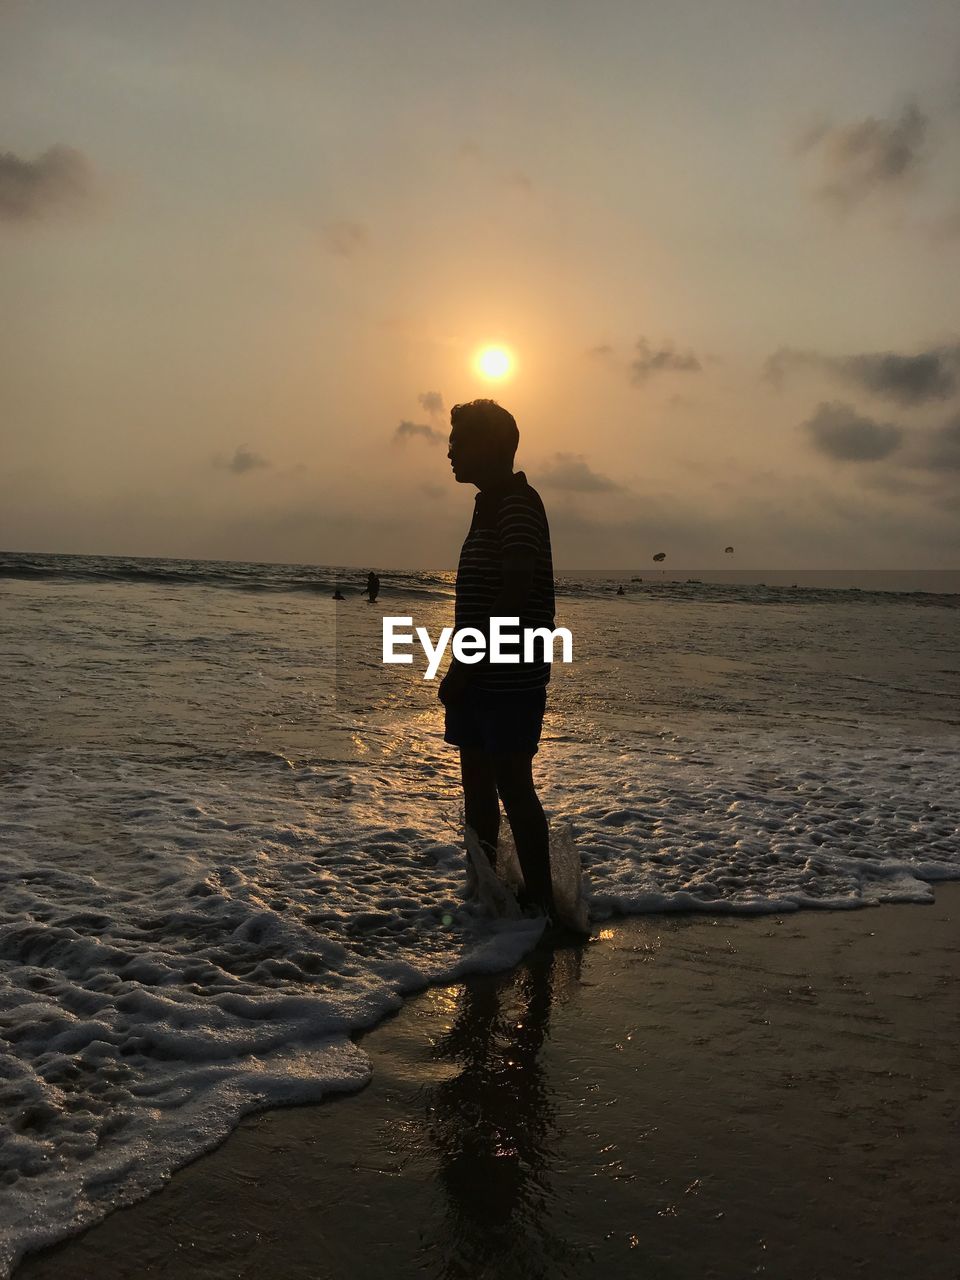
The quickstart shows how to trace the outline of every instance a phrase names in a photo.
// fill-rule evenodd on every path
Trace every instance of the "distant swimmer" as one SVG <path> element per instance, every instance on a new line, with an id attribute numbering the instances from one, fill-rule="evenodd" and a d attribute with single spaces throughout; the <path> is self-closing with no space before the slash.
<path id="1" fill-rule="evenodd" d="M 619 596 L 625 596 L 625 591 L 622 584 L 618 586 L 616 594 Z"/>
<path id="2" fill-rule="evenodd" d="M 332 599 L 336 601 L 342 601 L 346 599 L 338 588 L 333 594 Z"/>
<path id="3" fill-rule="evenodd" d="M 366 594 L 368 595 L 370 603 L 374 603 L 379 593 L 381 583 L 379 577 L 375 572 L 371 571 L 368 575 L 366 589 Z"/>

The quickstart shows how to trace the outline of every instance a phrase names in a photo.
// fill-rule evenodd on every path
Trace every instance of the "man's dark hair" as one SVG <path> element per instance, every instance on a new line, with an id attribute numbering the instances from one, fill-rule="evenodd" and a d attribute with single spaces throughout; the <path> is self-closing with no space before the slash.
<path id="1" fill-rule="evenodd" d="M 451 410 L 451 426 L 464 429 L 482 436 L 492 449 L 512 461 L 519 443 L 519 433 L 515 419 L 509 412 L 492 399 L 478 399 L 471 402 L 455 405 Z"/>

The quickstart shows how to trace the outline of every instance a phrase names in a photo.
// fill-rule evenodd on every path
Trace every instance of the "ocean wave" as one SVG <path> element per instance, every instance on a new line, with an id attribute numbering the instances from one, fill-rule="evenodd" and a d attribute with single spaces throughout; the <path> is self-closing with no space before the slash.
<path id="1" fill-rule="evenodd" d="M 328 566 L 308 566 L 256 563 L 58 555 L 46 556 L 0 553 L 0 577 L 24 580 L 103 583 L 110 582 L 166 586 L 201 586 L 253 592 L 297 592 L 330 595 L 336 590 L 363 593 L 366 582 L 366 571 Z M 413 576 L 397 574 L 390 577 L 390 588 L 410 594 L 429 596 L 448 591 L 452 583 L 448 577 L 426 573 Z"/>
<path id="2" fill-rule="evenodd" d="M 257 593 L 291 593 L 330 596 L 338 589 L 348 597 L 364 595 L 367 570 L 348 567 L 272 564 L 268 563 L 17 553 L 0 553 L 0 578 L 41 581 L 138 584 L 152 586 L 198 586 Z M 713 580 L 655 575 L 641 577 L 599 570 L 589 575 L 556 575 L 557 597 L 608 599 L 614 595 L 627 608 L 631 603 L 653 601 L 769 605 L 848 603 L 854 605 L 908 604 L 918 607 L 960 608 L 960 592 L 926 589 L 922 570 L 913 575 L 916 584 L 908 590 L 823 585 L 820 573 L 797 573 L 795 582 L 730 581 L 731 575 L 717 575 Z M 382 571 L 381 601 L 384 605 L 392 597 L 429 600 L 449 598 L 453 593 L 455 574 L 451 571 Z"/>
<path id="3" fill-rule="evenodd" d="M 280 778 L 274 752 L 238 756 L 231 771 L 184 769 L 76 749 L 38 753 L 7 779 L 0 831 L 0 953 L 5 985 L 0 1231 L 8 1269 L 23 1251 L 62 1237 L 161 1186 L 171 1171 L 221 1141 L 245 1113 L 264 1106 L 306 1102 L 362 1086 L 370 1075 L 366 1054 L 350 1040 L 423 986 L 514 964 L 539 936 L 539 922 L 495 920 L 462 899 L 466 869 L 458 831 L 429 798 L 438 790 L 455 793 L 454 765 L 436 733 L 427 741 L 409 726 L 400 734 L 408 770 L 285 763 Z M 544 743 L 547 806 L 577 833 L 587 902 L 594 920 L 643 912 L 778 913 L 804 908 L 843 909 L 931 899 L 936 881 L 957 876 L 958 792 L 953 751 L 941 743 L 901 742 L 850 755 L 848 743 L 761 737 L 736 744 L 664 734 L 634 752 L 604 753 L 596 744 Z M 397 729 L 380 734 L 379 745 L 397 750 Z"/>
<path id="4" fill-rule="evenodd" d="M 538 922 L 496 920 L 466 902 L 457 754 L 444 743 L 436 693 L 413 668 L 381 666 L 378 611 L 361 605 L 317 608 L 306 596 L 261 598 L 100 580 L 68 590 L 7 583 L 6 597 L 29 606 L 10 611 L 3 676 L 15 690 L 0 751 L 0 982 L 4 990 L 0 1068 L 0 1233 L 8 1266 L 22 1250 L 62 1237 L 161 1185 L 173 1169 L 220 1141 L 248 1110 L 362 1086 L 370 1066 L 350 1035 L 398 1006 L 408 992 L 476 970 L 509 967 L 534 941 Z M 958 706 L 953 615 L 898 606 L 858 613 L 838 591 L 836 609 L 697 608 L 700 583 L 658 584 L 645 596 L 612 597 L 609 579 L 576 577 L 564 612 L 573 621 L 581 662 L 555 674 L 537 768 L 546 810 L 574 831 L 591 916 L 661 911 L 733 914 L 870 907 L 886 901 L 930 901 L 937 880 L 960 876 L 960 805 L 955 734 L 939 722 Z M 338 574 L 296 566 L 227 566 L 248 578 Z M 450 574 L 396 575 L 404 590 L 449 592 Z M 210 578 L 210 565 L 179 561 L 173 568 Z M 431 624 L 450 608 L 445 599 L 422 609 Z M 656 608 L 661 589 L 687 603 Z"/>

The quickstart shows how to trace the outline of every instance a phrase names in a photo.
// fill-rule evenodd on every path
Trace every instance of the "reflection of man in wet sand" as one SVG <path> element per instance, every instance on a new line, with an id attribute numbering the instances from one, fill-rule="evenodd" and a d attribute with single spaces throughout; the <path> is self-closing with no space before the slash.
<path id="1" fill-rule="evenodd" d="M 445 740 L 460 748 L 466 824 L 474 830 L 492 863 L 495 859 L 500 823 L 500 801 L 507 813 L 525 883 L 525 902 L 554 917 L 547 821 L 533 782 L 532 761 L 540 739 L 551 665 L 546 661 L 522 661 L 514 663 L 465 665 L 454 659 L 438 690 L 446 711 Z M 490 617 L 518 617 L 520 627 L 553 627 L 555 605 L 549 528 L 540 496 L 512 466 L 520 435 L 513 416 L 492 400 L 478 400 L 452 408 L 449 456 L 456 481 L 478 486 L 473 519 L 461 552 L 456 583 L 456 628 L 475 627 L 489 638 Z"/>
<path id="2" fill-rule="evenodd" d="M 444 1259 L 443 1275 L 550 1276 L 570 1256 L 569 1243 L 563 1240 L 543 1207 L 554 1199 L 552 1177 L 561 1135 L 540 1051 L 547 1035 L 552 1003 L 579 978 L 578 952 L 567 950 L 536 955 L 513 976 L 475 978 L 461 990 L 455 1022 L 432 1050 L 437 1059 L 456 1064 L 459 1069 L 425 1094 L 429 1105 L 427 1130 L 439 1156 L 439 1184 L 445 1196 L 449 1222 L 442 1238 L 452 1256 Z"/>

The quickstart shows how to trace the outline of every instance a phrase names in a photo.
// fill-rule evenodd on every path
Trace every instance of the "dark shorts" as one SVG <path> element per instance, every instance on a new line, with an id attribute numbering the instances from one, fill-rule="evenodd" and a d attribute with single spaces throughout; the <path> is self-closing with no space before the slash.
<path id="1" fill-rule="evenodd" d="M 520 753 L 531 756 L 537 753 L 546 703 L 546 688 L 515 692 L 492 692 L 468 687 L 463 697 L 455 705 L 445 708 L 445 741 L 460 748 L 479 749 L 493 754 Z"/>

